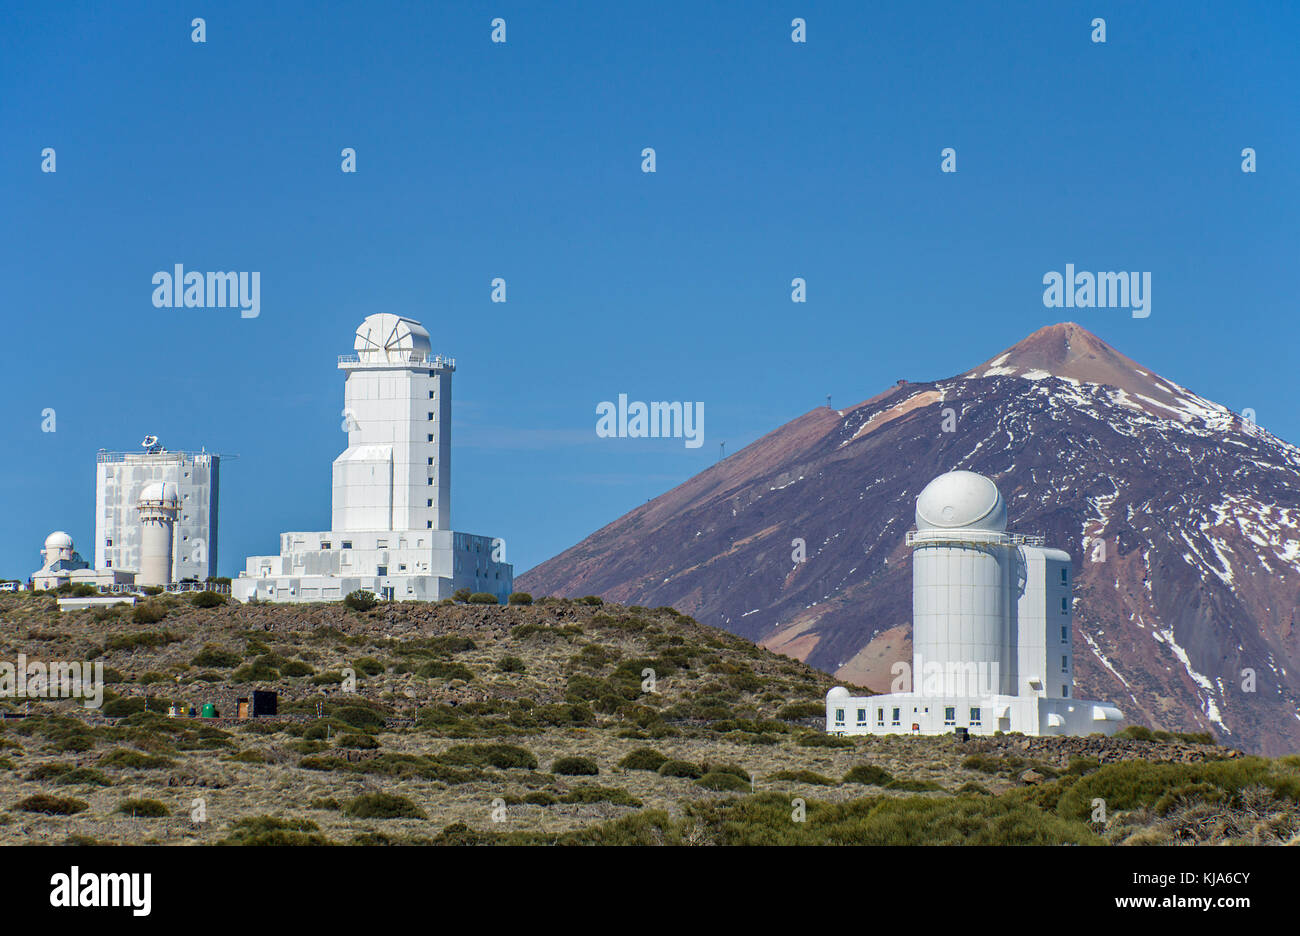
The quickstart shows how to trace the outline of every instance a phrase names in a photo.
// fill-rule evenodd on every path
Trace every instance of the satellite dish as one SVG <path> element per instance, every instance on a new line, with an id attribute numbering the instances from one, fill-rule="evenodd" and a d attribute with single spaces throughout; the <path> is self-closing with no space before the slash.
<path id="1" fill-rule="evenodd" d="M 149 435 L 144 438 L 141 444 L 148 454 L 156 451 L 160 448 L 158 437 L 153 435 Z"/>

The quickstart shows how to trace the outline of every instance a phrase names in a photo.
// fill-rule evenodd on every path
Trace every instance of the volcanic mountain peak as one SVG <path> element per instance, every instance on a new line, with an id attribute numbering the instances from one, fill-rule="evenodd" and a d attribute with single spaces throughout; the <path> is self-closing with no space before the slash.
<path id="1" fill-rule="evenodd" d="M 1012 376 L 1033 380 L 1056 378 L 1074 384 L 1102 385 L 1119 391 L 1111 396 L 1114 402 L 1163 419 L 1175 418 L 1184 423 L 1203 419 L 1221 427 L 1236 421 L 1227 409 L 1160 376 L 1126 356 L 1077 323 L 1065 322 L 1041 328 L 1011 347 L 963 375 L 967 379 Z"/>

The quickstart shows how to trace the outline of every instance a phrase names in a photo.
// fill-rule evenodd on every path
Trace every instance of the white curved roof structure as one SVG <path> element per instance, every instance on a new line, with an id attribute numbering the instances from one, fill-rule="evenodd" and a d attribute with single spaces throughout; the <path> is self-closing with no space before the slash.
<path id="1" fill-rule="evenodd" d="M 173 507 L 179 503 L 179 493 L 177 485 L 173 482 L 156 481 L 144 486 L 137 501 L 140 506 L 156 504 Z"/>
<path id="2" fill-rule="evenodd" d="M 429 332 L 417 321 L 390 313 L 378 313 L 367 317 L 356 330 L 354 348 L 361 362 L 382 363 L 390 362 L 397 363 L 411 360 L 413 353 L 418 358 L 428 355 L 431 349 Z"/>
<path id="3" fill-rule="evenodd" d="M 74 544 L 70 535 L 63 531 L 54 531 L 45 538 L 44 547 L 48 550 L 72 549 Z"/>
<path id="4" fill-rule="evenodd" d="M 974 472 L 959 470 L 940 475 L 929 483 L 917 498 L 915 516 L 918 530 L 971 530 L 1005 532 L 1007 523 L 1005 503 L 995 484 L 989 478 Z"/>

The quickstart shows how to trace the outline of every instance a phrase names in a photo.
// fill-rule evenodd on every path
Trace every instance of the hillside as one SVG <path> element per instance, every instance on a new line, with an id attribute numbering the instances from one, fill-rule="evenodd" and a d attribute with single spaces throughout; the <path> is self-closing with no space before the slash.
<path id="1" fill-rule="evenodd" d="M 1277 755 L 1300 749 L 1300 450 L 1136 363 L 1074 323 L 1046 327 L 964 374 L 944 380 L 899 384 L 851 408 L 808 412 L 519 577 L 518 586 L 539 595 L 598 594 L 612 601 L 673 607 L 853 682 L 887 690 L 891 662 L 911 658 L 911 561 L 904 543 L 917 493 L 934 476 L 957 467 L 986 474 L 1007 498 L 1011 530 L 1042 534 L 1075 556 L 1076 686 L 1081 697 L 1114 700 L 1134 722 L 1170 730 L 1205 731 L 1247 750 Z M 794 539 L 806 542 L 807 561 L 792 561 Z"/>
<path id="2" fill-rule="evenodd" d="M 1268 762 L 1191 737 L 1030 739 L 1012 735 L 957 745 L 952 738 L 831 738 L 818 727 L 830 676 L 667 609 L 630 608 L 557 600 L 530 607 L 392 603 L 361 614 L 339 605 L 195 607 L 173 596 L 151 600 L 152 622 L 134 621 L 134 613 L 57 613 L 52 597 L 0 595 L 4 660 L 100 660 L 110 681 L 103 709 L 89 712 L 77 701 L 0 701 L 10 716 L 0 722 L 0 843 L 388 844 L 393 843 L 991 843 L 1295 842 L 1300 831 L 1300 758 Z M 280 692 L 279 716 L 232 720 L 233 702 L 256 688 Z M 220 719 L 165 717 L 168 702 L 218 705 Z M 1095 795 L 1113 804 L 1104 822 L 1088 821 Z M 342 682 L 348 669 L 358 676 L 353 693 Z M 807 822 L 790 822 L 802 801 Z"/>

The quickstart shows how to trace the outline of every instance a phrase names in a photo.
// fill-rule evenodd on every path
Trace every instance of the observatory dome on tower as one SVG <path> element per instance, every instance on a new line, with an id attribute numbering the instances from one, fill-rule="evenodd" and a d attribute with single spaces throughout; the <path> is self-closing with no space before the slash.
<path id="1" fill-rule="evenodd" d="M 975 472 L 956 470 L 938 476 L 923 489 L 917 500 L 915 515 L 918 530 L 971 530 L 1003 532 L 1007 527 L 1006 505 L 995 484 L 988 478 Z"/>
<path id="2" fill-rule="evenodd" d="M 172 482 L 156 481 L 147 485 L 142 489 L 137 502 L 140 507 L 146 504 L 159 504 L 170 507 L 176 506 L 179 502 L 179 493 L 177 485 Z"/>
<path id="3" fill-rule="evenodd" d="M 423 359 L 431 350 L 430 336 L 427 330 L 417 321 L 390 313 L 378 313 L 367 317 L 356 330 L 354 348 L 361 362 L 403 362 L 411 360 L 414 354 L 416 360 Z"/>
<path id="4" fill-rule="evenodd" d="M 48 535 L 43 543 L 46 550 L 57 551 L 63 549 L 71 551 L 73 549 L 74 543 L 70 535 L 62 531 L 55 531 Z"/>

